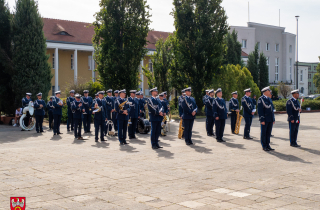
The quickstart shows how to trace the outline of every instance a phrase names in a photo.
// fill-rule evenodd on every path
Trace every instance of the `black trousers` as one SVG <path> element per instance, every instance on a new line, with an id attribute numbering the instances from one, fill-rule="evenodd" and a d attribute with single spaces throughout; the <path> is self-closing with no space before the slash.
<path id="1" fill-rule="evenodd" d="M 122 143 L 126 142 L 128 123 L 128 120 L 117 120 L 118 122 L 118 138 L 121 144 Z"/>
<path id="2" fill-rule="evenodd" d="M 49 129 L 52 129 L 53 115 L 53 113 L 52 112 L 48 112 L 49 118 Z"/>
<path id="3" fill-rule="evenodd" d="M 207 135 L 213 135 L 213 128 L 215 120 L 213 116 L 207 116 L 206 119 L 206 125 Z"/>
<path id="4" fill-rule="evenodd" d="M 237 115 L 235 111 L 232 111 L 231 114 L 231 131 L 234 132 L 235 130 L 236 125 Z"/>
<path id="5" fill-rule="evenodd" d="M 129 138 L 135 138 L 136 130 L 137 126 L 138 118 L 131 118 L 131 124 L 129 124 L 128 131 Z"/>
<path id="6" fill-rule="evenodd" d="M 116 112 L 112 112 L 112 119 L 114 126 L 115 131 L 118 131 L 118 123 L 116 117 L 117 119 L 117 113 Z"/>
<path id="7" fill-rule="evenodd" d="M 92 118 L 91 113 L 90 115 L 87 111 L 87 114 L 83 114 L 83 121 L 84 131 L 86 132 L 90 132 L 91 124 L 91 116 Z"/>
<path id="8" fill-rule="evenodd" d="M 194 119 L 186 119 L 182 120 L 184 121 L 184 132 L 185 142 L 188 143 L 192 143 L 192 139 L 191 141 L 192 136 L 192 132 L 194 121 Z"/>
<path id="9" fill-rule="evenodd" d="M 62 115 L 55 114 L 53 115 L 54 119 L 54 124 L 53 133 L 55 134 L 60 133 L 61 116 Z"/>
<path id="10" fill-rule="evenodd" d="M 244 118 L 245 120 L 244 135 L 244 137 L 249 137 L 250 135 L 250 130 L 252 122 L 252 117 L 248 117 Z"/>
<path id="11" fill-rule="evenodd" d="M 100 130 L 100 139 L 103 140 L 104 140 L 104 132 L 105 124 L 105 120 L 99 120 L 95 119 L 94 121 L 95 131 L 95 140 L 98 140 L 99 128 Z"/>
<path id="12" fill-rule="evenodd" d="M 224 133 L 225 123 L 225 119 L 220 119 L 215 121 L 216 125 L 216 139 L 218 140 L 222 140 L 223 135 Z"/>
<path id="13" fill-rule="evenodd" d="M 270 146 L 270 140 L 273 124 L 273 122 L 265 122 L 265 125 L 261 125 L 261 137 L 260 135 L 261 143 L 263 148 L 269 148 Z"/>
<path id="14" fill-rule="evenodd" d="M 80 119 L 78 118 L 73 118 L 73 120 L 74 126 L 73 124 L 74 130 L 74 134 L 75 138 L 81 137 L 82 121 L 81 117 Z"/>
<path id="15" fill-rule="evenodd" d="M 27 111 L 26 116 L 23 120 L 24 121 L 24 125 L 27 127 L 29 124 L 30 116 L 31 118 L 29 111 Z"/>
<path id="16" fill-rule="evenodd" d="M 300 123 L 291 123 L 289 120 L 289 125 L 290 133 L 289 131 L 290 139 L 290 145 L 297 145 L 297 137 Z"/>
<path id="17" fill-rule="evenodd" d="M 42 115 L 35 115 L 36 121 L 36 130 L 37 132 L 42 131 L 43 131 L 43 122 L 44 116 Z"/>
<path id="18" fill-rule="evenodd" d="M 73 114 L 70 108 L 68 106 L 68 113 L 67 126 L 67 130 L 69 130 L 70 129 L 70 125 L 71 125 L 71 130 L 73 130 L 74 129 Z"/>
<path id="19" fill-rule="evenodd" d="M 159 137 L 161 133 L 161 121 L 152 121 L 151 124 L 151 133 L 150 137 L 151 139 L 151 143 L 152 147 L 156 147 L 159 146 Z"/>

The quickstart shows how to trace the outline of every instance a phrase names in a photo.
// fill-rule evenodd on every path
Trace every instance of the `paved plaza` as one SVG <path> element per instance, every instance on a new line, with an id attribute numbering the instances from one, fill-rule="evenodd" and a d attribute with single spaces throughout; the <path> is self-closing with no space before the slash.
<path id="1" fill-rule="evenodd" d="M 161 138 L 160 146 L 164 149 L 152 150 L 149 135 L 138 135 L 138 139 L 131 140 L 129 145 L 120 146 L 116 137 L 109 137 L 106 143 L 95 143 L 92 134 L 87 141 L 75 141 L 71 132 L 67 133 L 65 124 L 61 128 L 62 135 L 53 137 L 52 132 L 47 131 L 39 135 L 35 131 L 21 132 L 19 127 L 0 125 L 0 157 L 1 161 L 0 186 L 0 209 L 9 209 L 10 197 L 16 196 L 25 197 L 27 209 L 86 209 L 90 210 L 103 209 L 163 209 L 167 210 L 186 209 L 310 209 L 320 209 L 320 160 L 319 125 L 320 113 L 303 113 L 301 117 L 301 123 L 298 140 L 302 148 L 291 148 L 288 138 L 288 126 L 285 115 L 276 115 L 276 123 L 274 127 L 271 147 L 276 150 L 272 152 L 264 152 L 259 141 L 260 130 L 258 118 L 254 118 L 251 134 L 255 138 L 251 140 L 246 140 L 242 138 L 244 122 L 242 122 L 240 135 L 230 135 L 230 118 L 227 122 L 224 139 L 227 143 L 218 143 L 211 137 L 207 137 L 205 130 L 205 119 L 196 120 L 193 135 L 194 146 L 186 146 L 183 140 L 177 139 L 178 122 L 171 123 L 171 131 L 168 136 Z"/>

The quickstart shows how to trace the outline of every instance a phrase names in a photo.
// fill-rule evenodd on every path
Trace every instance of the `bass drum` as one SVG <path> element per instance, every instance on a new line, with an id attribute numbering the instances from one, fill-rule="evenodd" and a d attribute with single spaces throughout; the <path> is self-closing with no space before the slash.
<path id="1" fill-rule="evenodd" d="M 149 121 L 146 119 L 144 119 L 138 118 L 138 122 L 137 124 L 139 133 L 142 134 L 147 134 L 149 133 L 151 129 L 151 125 Z"/>

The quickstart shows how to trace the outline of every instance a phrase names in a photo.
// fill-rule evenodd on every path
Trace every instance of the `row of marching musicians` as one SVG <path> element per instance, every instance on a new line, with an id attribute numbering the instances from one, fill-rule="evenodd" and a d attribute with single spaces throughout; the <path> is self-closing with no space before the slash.
<path id="1" fill-rule="evenodd" d="M 225 125 L 225 121 L 228 117 L 228 113 L 225 101 L 222 97 L 222 91 L 219 87 L 216 91 L 212 90 L 207 90 L 208 94 L 205 98 L 206 126 L 208 136 L 213 136 L 213 126 L 216 125 L 216 138 L 217 142 L 224 142 L 223 137 Z M 274 113 L 275 111 L 273 103 L 271 99 L 272 92 L 270 87 L 266 87 L 261 90 L 262 94 L 258 101 L 258 112 L 261 129 L 260 139 L 263 151 L 270 151 L 274 150 L 270 145 L 270 139 L 275 118 Z M 191 88 L 183 89 L 182 94 L 179 99 L 179 114 L 184 126 L 183 135 L 187 145 L 192 145 L 193 143 L 191 139 L 193 123 L 197 110 L 197 106 L 195 100 L 191 95 Z M 291 99 L 287 101 L 286 107 L 288 116 L 289 130 L 290 146 L 295 147 L 301 147 L 297 143 L 297 138 L 300 122 L 301 105 L 298 100 L 299 96 L 299 90 L 293 90 Z M 256 111 L 256 107 L 255 104 L 250 97 L 251 93 L 251 89 L 249 88 L 244 90 L 245 95 L 241 100 L 241 104 L 244 109 L 243 112 L 243 117 L 245 120 L 244 134 L 243 139 L 252 139 L 250 134 L 252 119 Z M 241 121 L 239 112 L 240 110 L 237 91 L 231 93 L 232 97 L 229 102 L 229 109 L 231 112 L 231 129 L 233 134 L 238 134 Z M 216 92 L 216 98 L 213 96 Z"/>

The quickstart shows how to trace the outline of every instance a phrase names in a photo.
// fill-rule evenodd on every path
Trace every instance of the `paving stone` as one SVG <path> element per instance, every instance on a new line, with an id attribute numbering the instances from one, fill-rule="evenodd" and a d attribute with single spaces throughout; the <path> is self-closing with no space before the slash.
<path id="1" fill-rule="evenodd" d="M 194 201 L 184 201 L 186 202 L 179 203 L 177 204 L 190 208 L 195 208 L 203 206 L 205 206 L 205 204 Z"/>
<path id="2" fill-rule="evenodd" d="M 234 192 L 227 194 L 233 196 L 238 197 L 242 197 L 240 198 L 244 197 L 249 196 L 252 194 L 241 192 Z"/>

